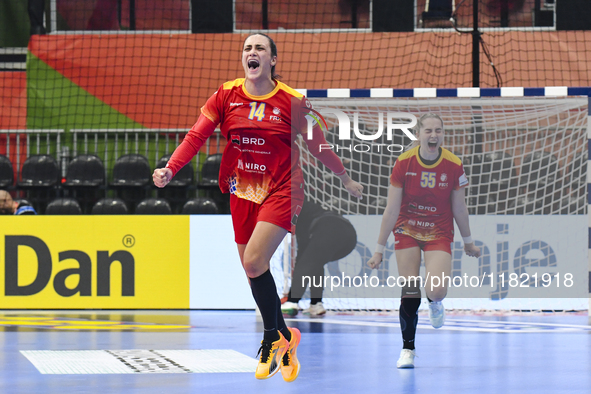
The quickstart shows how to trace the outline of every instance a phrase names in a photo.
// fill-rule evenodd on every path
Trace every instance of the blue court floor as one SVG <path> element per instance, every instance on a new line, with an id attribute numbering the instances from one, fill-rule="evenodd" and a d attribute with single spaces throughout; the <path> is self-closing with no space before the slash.
<path id="1" fill-rule="evenodd" d="M 426 316 L 421 315 L 417 337 L 417 354 L 415 370 L 397 370 L 395 364 L 402 346 L 397 314 L 363 315 L 330 314 L 324 318 L 314 319 L 299 315 L 287 323 L 302 330 L 302 340 L 298 353 L 302 366 L 300 375 L 294 383 L 284 383 L 280 373 L 268 380 L 259 381 L 254 378 L 255 357 L 260 343 L 262 326 L 254 311 L 0 311 L 1 343 L 0 393 L 239 393 L 479 393 L 591 393 L 591 328 L 586 314 L 497 316 L 448 315 L 446 325 L 438 331 L 430 327 Z"/>

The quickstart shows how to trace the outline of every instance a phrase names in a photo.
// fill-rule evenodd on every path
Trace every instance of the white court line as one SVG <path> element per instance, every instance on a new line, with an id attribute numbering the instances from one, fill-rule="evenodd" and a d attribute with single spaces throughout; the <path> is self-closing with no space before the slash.
<path id="1" fill-rule="evenodd" d="M 564 332 L 591 331 L 591 326 L 556 324 L 534 323 L 510 322 L 501 322 L 458 319 L 447 319 L 445 325 L 437 330 L 458 331 L 486 332 L 509 333 L 526 333 L 557 332 Z M 308 322 L 330 324 L 373 327 L 386 327 L 399 328 L 399 322 L 395 322 L 391 323 L 387 322 L 340 320 L 321 318 L 298 318 L 296 319 L 285 319 L 286 321 L 301 322 Z M 436 330 L 428 322 L 419 320 L 418 328 Z M 528 327 L 535 326 L 552 328 L 547 330 L 522 328 L 514 329 L 502 328 L 507 326 L 522 327 Z M 472 323 L 476 325 L 471 327 L 463 326 L 456 326 L 449 324 L 454 322 L 467 323 Z M 501 328 L 491 328 L 490 326 L 501 326 Z"/>
<path id="2" fill-rule="evenodd" d="M 585 330 L 591 330 L 591 326 L 585 325 L 560 324 L 552 323 L 523 322 L 505 322 L 493 321 L 479 320 L 457 319 L 447 319 L 447 321 L 466 322 L 488 322 L 500 324 L 505 325 L 527 325 L 529 326 L 534 325 L 545 326 L 560 327 L 573 328 Z"/>

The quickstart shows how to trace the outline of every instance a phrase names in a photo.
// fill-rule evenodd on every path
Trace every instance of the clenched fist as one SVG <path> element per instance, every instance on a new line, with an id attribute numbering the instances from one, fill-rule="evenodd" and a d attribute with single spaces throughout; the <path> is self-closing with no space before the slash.
<path id="1" fill-rule="evenodd" d="M 156 187 L 162 188 L 166 186 L 171 180 L 173 176 L 172 170 L 168 168 L 159 168 L 154 171 L 153 176 L 153 181 Z"/>

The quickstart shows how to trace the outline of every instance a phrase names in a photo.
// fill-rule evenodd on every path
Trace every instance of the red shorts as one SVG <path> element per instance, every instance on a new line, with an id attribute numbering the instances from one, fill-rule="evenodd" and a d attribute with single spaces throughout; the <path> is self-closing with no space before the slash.
<path id="1" fill-rule="evenodd" d="M 449 253 L 451 256 L 451 240 L 447 239 L 438 239 L 430 241 L 420 241 L 408 235 L 404 234 L 395 234 L 395 250 L 400 250 L 409 248 L 414 247 L 418 247 L 424 251 L 443 251 Z"/>
<path id="2" fill-rule="evenodd" d="M 294 215 L 298 215 L 303 204 L 303 200 L 293 198 L 282 195 L 269 195 L 261 205 L 248 200 L 236 197 L 233 193 L 230 198 L 230 205 L 235 236 L 235 242 L 238 244 L 247 244 L 253 232 L 256 225 L 259 221 L 268 222 L 276 225 L 292 233 L 292 226 L 295 226 L 295 220 Z"/>

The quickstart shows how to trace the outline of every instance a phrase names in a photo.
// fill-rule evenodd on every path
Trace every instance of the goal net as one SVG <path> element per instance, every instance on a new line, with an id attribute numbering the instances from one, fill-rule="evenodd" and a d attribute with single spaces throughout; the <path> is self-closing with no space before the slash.
<path id="1" fill-rule="evenodd" d="M 587 218 L 586 184 L 588 97 L 539 97 L 446 98 L 311 98 L 314 108 L 324 115 L 329 127 L 325 135 L 330 148 L 341 158 L 352 178 L 364 185 L 364 199 L 357 201 L 350 197 L 337 178 L 308 152 L 306 145 L 300 139 L 301 163 L 306 178 L 307 198 L 345 216 L 356 226 L 358 241 L 356 249 L 348 256 L 324 266 L 328 280 L 324 295 L 325 307 L 343 310 L 377 310 L 398 309 L 400 289 L 390 288 L 386 280 L 398 277 L 393 246 L 393 236 L 389 238 L 382 265 L 378 271 L 369 269 L 366 263 L 374 252 L 382 214 L 386 206 L 389 181 L 394 162 L 411 141 L 400 129 L 394 130 L 390 139 L 386 133 L 388 113 L 421 115 L 430 112 L 439 114 L 444 122 L 445 135 L 444 146 L 460 158 L 470 182 L 466 190 L 472 236 L 484 254 L 478 259 L 466 257 L 457 226 L 452 251 L 452 285 L 449 289 L 445 307 L 456 309 L 484 310 L 579 310 L 588 308 Z M 340 110 L 350 118 L 351 140 L 339 140 L 339 121 L 330 110 Z M 275 276 L 289 278 L 290 272 L 275 267 Z M 373 141 L 359 137 L 378 134 L 382 128 L 382 136 Z M 408 124 L 408 119 L 390 119 L 391 123 Z M 371 286 L 365 277 L 376 277 Z M 342 279 L 338 286 L 335 278 Z M 283 286 L 287 291 L 288 279 Z"/>

